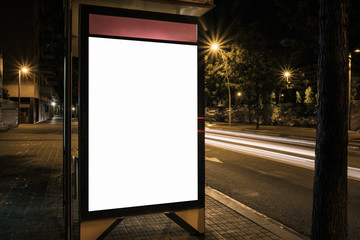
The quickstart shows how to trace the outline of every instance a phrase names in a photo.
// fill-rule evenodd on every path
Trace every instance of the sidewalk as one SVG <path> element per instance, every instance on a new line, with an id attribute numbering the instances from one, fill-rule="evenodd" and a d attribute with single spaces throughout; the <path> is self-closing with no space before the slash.
<path id="1" fill-rule="evenodd" d="M 211 122 L 213 123 L 206 122 L 205 125 L 206 128 L 216 129 L 230 131 L 249 133 L 266 135 L 273 136 L 283 137 L 288 138 L 301 139 L 311 141 L 316 141 L 316 128 L 295 127 L 285 126 L 260 125 L 260 129 L 256 130 L 256 124 L 248 124 L 232 123 L 230 128 L 227 122 Z M 360 133 L 355 131 L 349 131 L 348 134 L 349 144 L 352 148 L 360 150 Z"/>
<path id="2" fill-rule="evenodd" d="M 0 134 L 0 240 L 15 239 L 64 239 L 64 233 L 62 197 L 62 119 L 56 119 L 50 122 L 33 125 L 23 124 L 19 127 Z M 301 239 L 302 237 L 293 231 L 247 207 L 210 187 L 206 187 L 206 232 L 204 236 L 192 236 L 163 214 L 155 214 L 125 218 L 105 239 L 190 239 L 270 239 Z"/>

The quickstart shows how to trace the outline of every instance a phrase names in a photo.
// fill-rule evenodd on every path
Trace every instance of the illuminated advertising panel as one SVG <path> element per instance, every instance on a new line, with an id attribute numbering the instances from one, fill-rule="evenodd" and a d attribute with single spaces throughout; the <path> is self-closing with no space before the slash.
<path id="1" fill-rule="evenodd" d="M 80 187 L 80 201 L 82 218 L 108 217 L 203 207 L 204 203 L 203 108 L 201 101 L 201 85 L 199 81 L 197 34 L 197 25 L 168 15 L 125 10 L 82 6 L 81 11 L 82 28 L 80 58 L 80 123 L 79 127 Z"/>

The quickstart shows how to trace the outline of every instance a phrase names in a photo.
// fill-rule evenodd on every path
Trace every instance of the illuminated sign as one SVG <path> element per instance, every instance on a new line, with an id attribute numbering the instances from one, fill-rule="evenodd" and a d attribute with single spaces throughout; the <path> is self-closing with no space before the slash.
<path id="1" fill-rule="evenodd" d="M 80 168 L 80 203 L 82 219 L 108 217 L 204 207 L 204 140 L 203 123 L 202 86 L 199 76 L 197 34 L 197 25 L 177 16 L 125 10 L 115 10 L 82 6 L 81 28 L 80 77 L 80 128 L 79 146 Z"/>

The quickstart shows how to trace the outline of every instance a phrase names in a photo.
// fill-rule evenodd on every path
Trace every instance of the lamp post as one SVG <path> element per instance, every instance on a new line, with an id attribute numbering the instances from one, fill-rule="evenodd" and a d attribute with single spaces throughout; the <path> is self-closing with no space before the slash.
<path id="1" fill-rule="evenodd" d="M 349 120 L 348 125 L 348 130 L 351 130 L 351 93 L 352 83 L 351 70 L 351 66 L 352 54 L 350 51 L 349 56 L 349 92 L 348 109 L 348 116 Z M 360 53 L 360 49 L 356 49 L 355 48 L 354 53 Z"/>
<path id="2" fill-rule="evenodd" d="M 290 84 L 289 79 L 289 78 L 291 75 L 292 74 L 288 71 L 285 71 L 284 74 L 283 74 L 286 80 L 287 84 L 287 90 L 289 87 L 289 82 Z"/>
<path id="3" fill-rule="evenodd" d="M 230 83 L 228 75 L 227 65 L 228 65 L 227 61 L 223 53 L 222 49 L 220 49 L 218 44 L 215 43 L 211 45 L 211 49 L 214 51 L 219 51 L 222 58 L 224 62 L 225 66 L 225 76 L 227 80 L 228 85 L 228 89 L 229 107 L 229 126 L 231 126 L 231 115 L 232 111 L 231 106 L 231 98 Z"/>
<path id="4" fill-rule="evenodd" d="M 22 68 L 17 72 L 19 72 L 18 87 L 18 125 L 20 125 L 21 114 L 21 110 L 20 106 L 21 102 L 21 77 L 23 72 L 24 74 L 28 73 L 28 68 L 24 67 Z"/>
<path id="5" fill-rule="evenodd" d="M 51 115 L 52 118 L 55 114 L 56 108 L 55 109 L 56 104 L 57 103 L 53 101 L 51 102 L 52 110 L 52 115 L 51 113 L 52 117 Z"/>

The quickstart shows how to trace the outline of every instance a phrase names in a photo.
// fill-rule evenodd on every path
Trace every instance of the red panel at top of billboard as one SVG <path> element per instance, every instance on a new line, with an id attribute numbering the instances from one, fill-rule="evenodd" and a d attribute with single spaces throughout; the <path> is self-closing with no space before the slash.
<path id="1" fill-rule="evenodd" d="M 193 24 L 173 22 L 154 20 L 134 18 L 111 16 L 92 14 L 89 15 L 89 34 L 109 36 L 120 37 L 160 40 L 182 42 L 190 42 L 197 43 L 197 25 Z"/>

